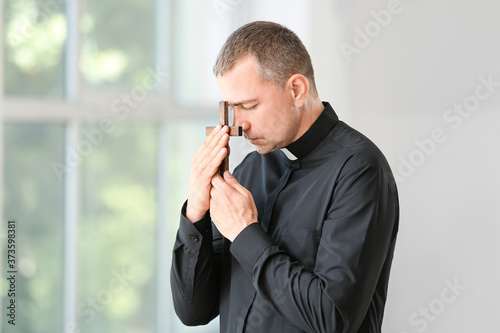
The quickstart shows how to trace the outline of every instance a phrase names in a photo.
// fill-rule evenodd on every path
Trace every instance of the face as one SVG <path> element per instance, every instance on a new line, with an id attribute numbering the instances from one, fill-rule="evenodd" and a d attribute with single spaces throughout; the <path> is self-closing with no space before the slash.
<path id="1" fill-rule="evenodd" d="M 264 154 L 285 147 L 297 139 L 301 120 L 301 112 L 294 102 L 293 95 L 287 84 L 284 89 L 271 82 L 263 82 L 258 71 L 258 66 L 253 58 L 249 56 L 241 60 L 227 73 L 223 77 L 219 76 L 217 80 L 223 97 L 234 109 L 234 125 L 242 127 L 245 136 L 255 147 L 258 153 Z"/>

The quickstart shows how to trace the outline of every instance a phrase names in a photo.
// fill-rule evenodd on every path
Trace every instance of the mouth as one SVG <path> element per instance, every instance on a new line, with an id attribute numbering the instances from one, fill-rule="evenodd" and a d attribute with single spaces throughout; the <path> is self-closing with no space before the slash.
<path id="1" fill-rule="evenodd" d="M 259 139 L 257 138 L 253 138 L 248 136 L 248 135 L 244 133 L 245 140 L 246 138 L 251 144 L 255 144 Z"/>
<path id="2" fill-rule="evenodd" d="M 257 140 L 259 139 L 253 138 L 248 137 L 245 133 L 244 135 L 245 139 L 246 139 L 252 144 Z"/>

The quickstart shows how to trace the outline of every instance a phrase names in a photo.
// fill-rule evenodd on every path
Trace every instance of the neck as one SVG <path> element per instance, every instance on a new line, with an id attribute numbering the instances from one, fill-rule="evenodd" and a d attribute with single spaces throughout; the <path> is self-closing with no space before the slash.
<path id="1" fill-rule="evenodd" d="M 315 96 L 317 97 L 312 98 L 311 105 L 311 109 L 309 113 L 310 113 L 312 120 L 310 124 L 309 123 L 309 127 L 314 123 L 324 110 L 324 106 L 319 96 Z"/>
<path id="2" fill-rule="evenodd" d="M 296 140 L 304 134 L 312 125 L 318 118 L 324 110 L 324 106 L 320 98 L 318 96 L 312 97 L 304 104 L 302 112 L 302 119 L 300 127 L 297 133 L 297 137 L 294 139 Z"/>

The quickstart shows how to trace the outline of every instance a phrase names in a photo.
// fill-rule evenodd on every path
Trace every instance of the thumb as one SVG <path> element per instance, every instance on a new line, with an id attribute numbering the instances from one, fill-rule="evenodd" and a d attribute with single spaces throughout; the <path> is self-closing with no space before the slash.
<path id="1" fill-rule="evenodd" d="M 224 180 L 228 183 L 232 185 L 237 184 L 239 184 L 235 177 L 228 171 L 226 170 L 223 175 Z"/>
<path id="2" fill-rule="evenodd" d="M 242 187 L 237 180 L 229 171 L 225 171 L 223 176 L 225 181 L 234 188 L 238 190 L 239 190 L 239 187 Z"/>
<path id="3" fill-rule="evenodd" d="M 224 180 L 235 189 L 239 192 L 243 194 L 247 194 L 245 193 L 248 192 L 237 180 L 229 171 L 225 171 L 224 174 Z"/>

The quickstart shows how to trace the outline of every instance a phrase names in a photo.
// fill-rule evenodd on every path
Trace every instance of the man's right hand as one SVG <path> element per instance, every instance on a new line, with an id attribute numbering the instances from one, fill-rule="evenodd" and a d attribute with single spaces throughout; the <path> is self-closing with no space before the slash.
<path id="1" fill-rule="evenodd" d="M 198 221 L 203 218 L 210 206 L 210 200 L 211 180 L 217 171 L 219 166 L 227 154 L 227 145 L 229 141 L 229 127 L 218 125 L 205 140 L 192 159 L 191 166 L 191 175 L 186 214 L 187 219 L 193 223 Z"/>

